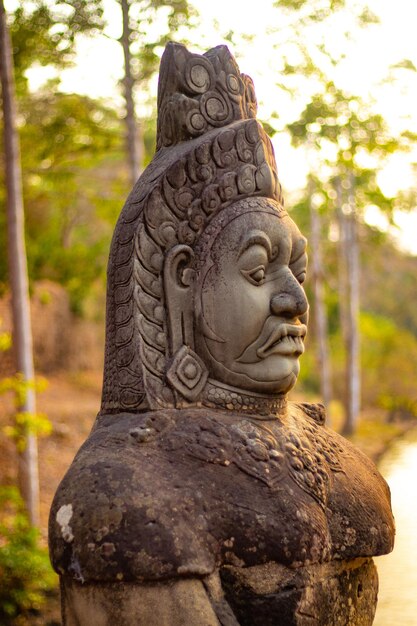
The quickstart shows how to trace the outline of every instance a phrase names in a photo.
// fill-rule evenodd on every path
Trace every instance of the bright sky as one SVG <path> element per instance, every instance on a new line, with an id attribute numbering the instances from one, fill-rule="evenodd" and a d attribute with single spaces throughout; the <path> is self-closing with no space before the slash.
<path id="1" fill-rule="evenodd" d="M 398 72 L 399 80 L 395 87 L 385 84 L 389 66 L 403 59 L 410 59 L 417 68 L 416 26 L 417 22 L 417 2 L 410 0 L 369 0 L 368 4 L 371 10 L 379 15 L 381 23 L 361 31 L 351 29 L 352 43 L 345 49 L 346 59 L 333 70 L 338 84 L 348 91 L 374 100 L 376 109 L 386 117 L 394 133 L 408 128 L 417 132 L 417 73 L 402 71 Z M 306 103 L 301 97 L 297 104 L 287 98 L 273 86 L 280 80 L 277 69 L 280 56 L 288 50 L 275 45 L 285 34 L 285 23 L 279 21 L 281 13 L 272 7 L 272 0 L 257 0 L 255 4 L 246 0 L 194 0 L 193 4 L 199 9 L 201 26 L 189 37 L 197 41 L 196 51 L 201 51 L 222 43 L 227 43 L 223 38 L 228 31 L 253 36 L 252 40 L 231 48 L 238 60 L 241 70 L 254 78 L 259 104 L 259 118 L 267 120 L 273 110 L 278 111 L 280 125 L 293 119 L 298 108 L 300 112 Z M 79 42 L 77 66 L 62 73 L 62 86 L 65 90 L 83 93 L 112 100 L 116 106 L 122 105 L 117 83 L 122 74 L 123 61 L 121 46 L 110 39 L 102 37 L 93 40 L 87 38 Z M 307 169 L 307 159 L 302 151 L 291 148 L 288 136 L 279 132 L 274 138 L 278 167 L 284 187 L 290 191 L 303 186 Z M 417 185 L 409 161 L 417 161 L 417 155 L 402 155 L 395 155 L 390 165 L 381 176 L 380 183 L 386 193 L 394 196 L 398 189 Z M 411 214 L 397 216 L 396 220 L 400 228 L 398 238 L 403 247 L 417 254 L 417 209 Z M 336 20 L 321 33 L 326 42 L 335 52 L 341 51 L 342 32 L 351 28 L 350 15 L 346 14 L 344 23 Z M 120 37 L 121 19 L 119 6 L 114 0 L 105 0 L 109 36 Z M 34 85 L 48 77 L 48 69 L 33 71 L 31 78 Z M 385 222 L 374 208 L 368 216 L 370 222 L 383 227 Z M 353 7 L 357 0 L 348 0 L 348 5 Z"/>

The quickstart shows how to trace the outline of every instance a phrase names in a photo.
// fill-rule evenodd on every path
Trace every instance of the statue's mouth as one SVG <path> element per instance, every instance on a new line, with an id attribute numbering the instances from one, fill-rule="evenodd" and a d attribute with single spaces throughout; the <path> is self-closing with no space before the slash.
<path id="1" fill-rule="evenodd" d="M 270 316 L 267 319 L 258 338 L 247 347 L 237 360 L 238 363 L 244 363 L 248 364 L 257 362 L 275 354 L 285 356 L 290 356 L 297 357 L 304 353 L 304 338 L 307 332 L 306 324 L 296 323 L 279 322 L 275 316 Z"/>
<path id="2" fill-rule="evenodd" d="M 255 351 L 259 359 L 264 359 L 273 354 L 278 354 L 286 356 L 300 356 L 304 351 L 304 339 L 307 329 L 305 325 L 281 324 L 274 330 L 263 345 Z"/>

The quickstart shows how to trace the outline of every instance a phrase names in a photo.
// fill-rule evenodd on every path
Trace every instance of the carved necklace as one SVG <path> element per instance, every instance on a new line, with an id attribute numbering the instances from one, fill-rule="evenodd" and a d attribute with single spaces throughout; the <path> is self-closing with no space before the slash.
<path id="1" fill-rule="evenodd" d="M 261 419 L 266 419 L 276 418 L 286 412 L 287 404 L 287 400 L 286 396 L 278 395 L 270 396 L 263 394 L 259 394 L 235 388 L 209 378 L 203 392 L 202 401 L 203 405 L 213 408 L 230 410 L 242 413 L 250 414 Z"/>

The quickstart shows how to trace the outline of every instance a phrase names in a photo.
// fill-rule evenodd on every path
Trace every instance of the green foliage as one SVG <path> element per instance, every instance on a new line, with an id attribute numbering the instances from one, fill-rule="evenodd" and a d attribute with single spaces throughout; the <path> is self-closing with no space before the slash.
<path id="1" fill-rule="evenodd" d="M 28 434 L 34 434 L 37 436 L 48 436 L 52 431 L 52 425 L 46 415 L 38 412 L 36 413 L 25 411 L 20 411 L 15 414 L 14 426 L 5 426 L 2 431 L 15 442 L 17 451 L 21 453 L 25 450 Z"/>
<path id="2" fill-rule="evenodd" d="M 37 392 L 41 392 L 47 388 L 47 380 L 39 376 L 35 381 L 29 381 L 25 380 L 22 374 L 19 373 L 14 376 L 0 379 L 0 395 L 11 392 L 14 396 L 14 401 L 16 409 L 13 425 L 7 425 L 3 428 L 3 432 L 9 437 L 14 440 L 17 449 L 19 453 L 23 452 L 25 448 L 28 434 L 33 434 L 37 436 L 48 436 L 52 431 L 52 424 L 44 413 L 35 413 L 21 410 L 26 401 L 28 391 L 32 390 Z"/>
<path id="3" fill-rule="evenodd" d="M 374 314 L 363 310 L 360 315 L 361 382 L 362 394 L 362 409 L 379 408 L 386 410 L 387 418 L 391 419 L 394 414 L 412 416 L 416 414 L 417 402 L 417 395 L 415 387 L 415 373 L 417 369 L 417 336 L 398 326 L 390 319 L 380 314 Z M 335 327 L 329 337 L 331 354 L 333 389 L 336 398 L 343 398 L 345 391 L 344 387 L 345 379 L 344 362 L 345 356 L 340 327 Z M 313 381 L 317 375 L 314 371 L 310 373 Z"/>
<path id="4" fill-rule="evenodd" d="M 42 392 L 46 389 L 48 384 L 46 379 L 42 377 L 37 377 L 37 379 L 29 381 L 25 380 L 22 374 L 20 373 L 13 376 L 0 379 L 0 395 L 10 392 L 14 394 L 16 408 L 22 407 L 26 400 L 28 391 L 31 390 L 38 392 Z"/>
<path id="5" fill-rule="evenodd" d="M 60 68 L 68 66 L 74 58 L 76 36 L 81 33 L 96 32 L 104 27 L 103 16 L 102 0 L 57 0 L 53 2 L 42 0 L 25 1 L 20 3 L 16 10 L 12 13 L 10 21 L 10 31 L 13 43 L 13 52 L 17 93 L 21 95 L 27 91 L 27 80 L 26 71 L 36 65 L 46 66 L 51 65 Z"/>
<path id="6" fill-rule="evenodd" d="M 345 153 L 349 150 L 353 155 L 359 148 L 365 147 L 369 153 L 379 149 L 385 152 L 391 152 L 398 147 L 398 142 L 389 136 L 386 124 L 381 116 L 367 111 L 364 103 L 358 96 L 354 96 L 343 91 L 330 81 L 323 85 L 323 90 L 315 94 L 304 110 L 300 119 L 288 126 L 295 145 L 299 145 L 300 141 L 310 138 L 320 148 L 323 140 L 327 140 L 337 144 L 340 158 L 350 161 Z"/>
<path id="7" fill-rule="evenodd" d="M 26 226 L 26 239 L 30 280 L 36 280 L 47 276 L 66 286 L 69 291 L 73 309 L 82 313 L 83 302 L 93 283 L 104 276 L 111 230 L 120 209 L 120 195 L 124 196 L 127 189 L 126 177 L 123 168 L 121 121 L 116 113 L 100 103 L 79 95 L 59 93 L 59 78 L 51 81 L 35 94 L 28 91 L 27 70 L 40 65 L 64 68 L 73 62 L 77 35 L 99 32 L 104 26 L 102 0 L 32 0 L 21 3 L 9 17 L 13 48 L 19 114 L 17 120 L 20 132 Z M 4 291 L 7 283 L 6 255 L 0 255 L 0 291 Z M 0 215 L 0 249 L 6 249 L 5 215 L 3 211 Z M 3 199 L 4 185 L 0 184 L 0 203 Z M 97 214 L 96 227 L 89 229 Z M 104 180 L 107 186 L 99 188 Z"/>
<path id="8" fill-rule="evenodd" d="M 306 21 L 315 22 L 321 22 L 334 12 L 344 8 L 346 4 L 346 0 L 321 0 L 313 2 L 310 0 L 275 0 L 274 6 L 289 13 L 295 12 L 298 16 L 298 19 L 302 19 Z"/>
<path id="9" fill-rule="evenodd" d="M 392 320 L 373 314 L 362 312 L 360 322 L 362 345 L 362 371 L 364 395 L 363 399 L 364 405 L 379 406 L 386 409 L 393 409 L 397 406 L 409 407 L 412 414 L 411 408 L 417 404 L 417 394 L 415 386 L 415 373 L 417 369 L 417 337 L 408 331 L 397 326 Z"/>
<path id="10" fill-rule="evenodd" d="M 350 2 L 343 0 L 275 0 L 273 4 L 277 10 L 277 22 L 279 26 L 274 29 L 275 43 L 278 52 L 277 71 L 282 78 L 276 85 L 287 95 L 291 94 L 297 107 L 300 102 L 307 102 L 319 83 L 323 83 L 334 76 L 334 70 L 345 58 L 353 39 L 353 33 L 365 28 L 370 28 L 379 21 L 378 17 L 369 7 L 366 0 L 354 0 Z M 327 36 L 332 31 L 332 37 Z"/>
<path id="11" fill-rule="evenodd" d="M 346 374 L 347 351 L 351 337 L 346 320 L 350 311 L 349 292 L 341 293 L 340 283 L 349 274 L 351 261 L 343 244 L 347 219 L 358 229 L 364 267 L 362 274 L 361 301 L 368 312 L 361 315 L 361 381 L 363 406 L 383 407 L 392 415 L 395 411 L 412 414 L 416 399 L 413 383 L 417 369 L 417 328 L 414 324 L 415 269 L 411 260 L 392 249 L 385 238 L 365 226 L 364 221 L 368 207 L 378 207 L 392 222 L 394 209 L 415 207 L 416 195 L 407 189 L 394 198 L 385 194 L 379 184 L 379 173 L 394 152 L 410 150 L 417 140 L 413 133 L 407 132 L 393 137 L 384 118 L 377 111 L 375 102 L 365 102 L 356 95 L 348 93 L 333 82 L 334 69 L 343 58 L 343 41 L 334 52 L 322 33 L 326 19 L 332 20 L 329 0 L 315 0 L 307 3 L 297 0 L 283 0 L 275 3 L 289 17 L 297 54 L 288 57 L 282 69 L 290 86 L 294 74 L 303 85 L 296 97 L 305 99 L 306 104 L 299 117 L 287 125 L 294 146 L 307 151 L 311 169 L 305 189 L 295 208 L 296 219 L 307 229 L 311 207 L 320 212 L 322 227 L 320 246 L 325 265 L 322 277 L 326 292 L 324 304 L 327 308 L 333 391 L 335 398 L 343 401 L 350 390 Z M 333 8 L 345 16 L 346 32 L 340 34 L 347 42 L 350 38 L 348 23 L 353 17 L 361 27 L 369 27 L 378 20 L 365 4 L 340 2 Z M 317 382 L 317 370 L 310 366 L 304 369 L 304 387 L 313 389 Z M 410 72 L 415 70 L 409 61 L 405 60 L 392 69 Z M 394 262 L 403 259 L 398 272 L 393 271 Z M 310 325 L 312 343 L 314 347 L 314 325 Z M 388 316 L 393 316 L 397 323 L 389 322 Z M 392 373 L 401 370 L 400 379 Z"/>
<path id="12" fill-rule="evenodd" d="M 130 20 L 132 51 L 135 60 L 132 68 L 134 79 L 142 84 L 154 75 L 157 70 L 160 58 L 160 52 L 167 42 L 175 38 L 176 41 L 182 41 L 179 32 L 182 27 L 191 25 L 197 16 L 196 10 L 188 0 L 173 0 L 169 2 L 165 0 L 133 0 L 130 4 Z"/>
<path id="13" fill-rule="evenodd" d="M 323 92 L 316 93 L 301 114 L 300 118 L 287 126 L 294 146 L 304 145 L 308 148 L 315 161 L 315 172 L 310 175 L 314 185 L 326 195 L 327 208 L 330 212 L 336 208 L 336 202 L 349 203 L 358 215 L 370 205 L 377 206 L 389 216 L 398 205 L 394 199 L 386 196 L 382 191 L 378 182 L 378 174 L 382 166 L 393 152 L 406 147 L 409 143 L 404 138 L 392 137 L 382 116 L 369 110 L 359 97 L 345 93 L 331 82 L 324 84 Z"/>
<path id="14" fill-rule="evenodd" d="M 362 239 L 362 297 L 363 308 L 371 314 L 394 320 L 397 327 L 417 337 L 417 309 L 415 305 L 417 266 L 417 257 L 405 254 L 399 250 L 388 240 L 376 241 L 368 235 Z"/>
<path id="15" fill-rule="evenodd" d="M 47 593 L 57 586 L 57 577 L 51 568 L 47 551 L 39 545 L 39 531 L 29 523 L 24 505 L 17 488 L 10 486 L 0 486 L 0 625 L 5 626 L 15 624 L 15 618 L 29 614 L 32 610 L 38 610 L 45 601 Z M 19 410 L 24 404 L 29 391 L 43 391 L 48 384 L 44 378 L 38 378 L 34 381 L 26 381 L 21 374 L 0 379 L 0 395 L 13 392 L 16 409 L 13 426 L 5 426 L 2 431 L 14 440 L 18 452 L 25 450 L 27 434 L 45 435 L 51 432 L 52 426 L 45 415 Z M 9 333 L 0 333 L 0 351 L 9 348 L 11 343 Z"/>
<path id="16" fill-rule="evenodd" d="M 320 388 L 319 369 L 317 365 L 317 361 L 315 347 L 309 340 L 305 354 L 302 357 L 298 383 L 303 392 L 315 395 L 320 394 Z"/>
<path id="17" fill-rule="evenodd" d="M 8 332 L 0 332 L 0 352 L 4 352 L 10 349 L 11 345 L 11 334 Z M 1 324 L 1 317 L 0 319 L 0 326 Z"/>
<path id="18" fill-rule="evenodd" d="M 76 39 L 79 34 L 99 33 L 104 25 L 102 0 L 34 0 L 22 3 L 10 16 L 10 28 L 12 36 L 17 87 L 26 226 L 26 241 L 30 281 L 49 278 L 63 285 L 69 293 L 72 310 L 80 314 L 84 313 L 85 302 L 90 293 L 104 288 L 108 251 L 114 225 L 130 186 L 125 162 L 124 129 L 120 114 L 99 101 L 76 94 L 64 94 L 59 91 L 59 78 L 52 80 L 35 93 L 28 91 L 27 71 L 39 65 L 63 68 L 71 64 L 74 57 Z M 157 69 L 161 47 L 172 37 L 174 32 L 194 19 L 196 12 L 186 0 L 171 2 L 142 0 L 129 3 L 131 28 L 132 70 L 135 80 L 140 79 L 141 89 Z M 146 120 L 142 123 L 147 153 L 154 152 L 156 123 L 149 124 Z M 0 259 L 0 291 L 5 291 L 8 275 L 5 254 Z M 5 214 L 0 212 L 0 249 L 6 248 Z M 4 191 L 0 191 L 0 201 Z"/>
<path id="19" fill-rule="evenodd" d="M 10 487 L 0 487 L 0 623 L 5 626 L 13 623 L 14 618 L 35 609 L 39 609 L 45 600 L 45 594 L 57 586 L 57 577 L 51 568 L 47 552 L 44 548 L 40 547 L 38 531 L 29 524 L 22 501 L 16 488 Z"/>
<path id="20" fill-rule="evenodd" d="M 414 63 L 409 59 L 404 59 L 391 66 L 392 69 L 402 69 L 409 70 L 413 72 L 417 72 L 417 69 Z"/>
<path id="21" fill-rule="evenodd" d="M 51 90 L 51 84 L 35 94 L 29 94 L 20 100 L 21 126 L 21 141 L 28 263 L 31 280 L 38 280 L 46 277 L 62 284 L 69 292 L 73 310 L 82 313 L 84 300 L 97 280 L 101 280 L 104 288 L 105 271 L 112 229 L 121 208 L 121 200 L 126 194 L 128 187 L 123 151 L 123 132 L 120 119 L 115 112 L 99 102 L 83 96 Z M 7 281 L 6 259 L 2 256 L 0 262 L 0 283 Z M 0 246 L 6 246 L 4 222 L 5 216 L 0 214 Z"/>
<path id="22" fill-rule="evenodd" d="M 383 408 L 390 420 L 394 415 L 414 416 L 417 405 L 417 395 L 415 387 L 415 373 L 417 369 L 417 314 L 415 306 L 415 296 L 417 265 L 417 258 L 401 253 L 386 238 L 376 240 L 373 230 L 362 224 L 362 269 L 360 329 L 362 408 Z M 340 323 L 337 263 L 337 241 L 331 243 L 324 234 L 322 251 L 325 259 L 325 303 L 327 311 L 332 374 L 333 391 L 335 399 L 343 399 L 345 391 L 345 350 Z M 302 358 L 300 379 L 304 390 L 314 393 L 318 390 L 318 370 L 314 355 L 316 351 L 314 319 L 314 299 L 309 295 L 312 311 L 309 327 L 309 342 L 307 352 Z"/>
<path id="23" fill-rule="evenodd" d="M 388 414 L 388 421 L 391 422 L 398 420 L 405 420 L 413 418 L 413 419 L 417 418 L 417 399 L 397 395 L 393 397 L 389 395 L 381 395 L 379 402 L 380 406 L 386 410 Z"/>

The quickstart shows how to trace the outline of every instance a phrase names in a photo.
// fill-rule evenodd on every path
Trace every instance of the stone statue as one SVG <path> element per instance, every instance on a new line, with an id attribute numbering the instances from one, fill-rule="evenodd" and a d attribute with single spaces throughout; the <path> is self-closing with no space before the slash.
<path id="1" fill-rule="evenodd" d="M 252 80 L 241 73 L 226 46 L 216 47 L 203 55 L 191 54 L 184 46 L 170 43 L 163 56 L 159 81 L 157 153 L 127 199 L 115 230 L 108 269 L 107 328 L 102 407 L 92 431 L 57 490 L 50 517 L 50 551 L 53 564 L 61 579 L 63 618 L 65 626 L 210 626 L 371 625 L 376 605 L 377 575 L 371 557 L 392 550 L 394 530 L 388 487 L 369 460 L 344 439 L 326 427 L 322 405 L 287 403 L 287 394 L 296 382 L 307 329 L 308 303 L 302 286 L 306 273 L 306 241 L 284 208 L 271 142 L 256 119 L 256 100 Z"/>

